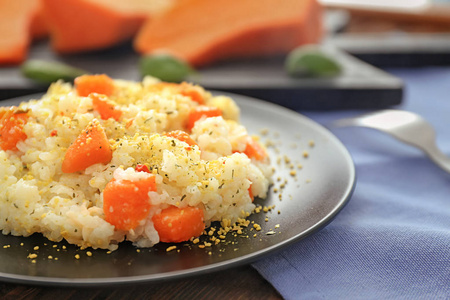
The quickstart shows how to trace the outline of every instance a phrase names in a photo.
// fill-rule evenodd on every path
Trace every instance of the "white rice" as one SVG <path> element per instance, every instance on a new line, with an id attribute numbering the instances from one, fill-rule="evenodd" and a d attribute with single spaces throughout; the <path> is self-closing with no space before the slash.
<path id="1" fill-rule="evenodd" d="M 207 118 L 196 122 L 190 136 L 199 144 L 189 151 L 187 143 L 167 137 L 162 133 L 184 128 L 189 109 L 200 104 L 187 97 L 168 90 L 156 91 L 152 88 L 158 81 L 147 77 L 143 82 L 131 82 L 115 79 L 115 92 L 109 98 L 118 104 L 123 113 L 119 123 L 113 119 L 103 120 L 93 108 L 90 97 L 79 97 L 71 84 L 60 82 L 53 84 L 41 99 L 20 104 L 19 108 L 28 112 L 29 118 L 23 129 L 27 136 L 25 140 L 17 143 L 17 150 L 0 150 L 0 228 L 4 234 L 25 236 L 40 232 L 51 241 L 66 240 L 81 247 L 116 249 L 121 241 L 129 240 L 139 247 L 150 247 L 159 242 L 159 237 L 151 221 L 153 216 L 170 205 L 181 207 L 191 206 L 203 209 L 206 226 L 215 221 L 229 220 L 234 223 L 238 218 L 245 218 L 255 207 L 248 193 L 249 187 L 255 197 L 265 198 L 270 184 L 271 169 L 269 159 L 257 161 L 243 154 L 248 136 L 246 129 L 238 123 L 239 110 L 233 100 L 224 96 L 215 97 L 198 86 L 206 101 L 206 105 L 220 107 L 224 117 Z M 136 180 L 149 174 L 134 169 L 137 164 L 149 165 L 156 178 L 157 190 L 148 194 L 152 207 L 148 216 L 138 227 L 128 231 L 119 231 L 104 219 L 102 191 L 112 178 Z M 80 172 L 66 174 L 60 170 L 67 149 L 92 119 L 98 119 L 104 128 L 113 152 L 112 160 L 107 164 L 95 164 Z M 56 129 L 57 135 L 50 135 Z"/>

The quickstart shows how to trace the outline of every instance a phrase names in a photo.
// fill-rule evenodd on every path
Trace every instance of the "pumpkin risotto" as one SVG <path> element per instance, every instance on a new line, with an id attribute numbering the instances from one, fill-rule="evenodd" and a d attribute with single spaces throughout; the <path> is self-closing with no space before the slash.
<path id="1" fill-rule="evenodd" d="M 201 87 L 186 83 L 166 83 L 147 77 L 141 82 L 114 80 L 105 75 L 84 75 L 76 79 L 74 84 L 59 82 L 52 84 L 43 98 L 21 103 L 18 107 L 0 107 L 0 228 L 4 234 L 25 236 L 40 232 L 51 241 L 65 240 L 79 246 L 115 250 L 121 241 L 128 240 L 138 247 L 150 247 L 159 242 L 183 242 L 199 235 L 215 220 L 229 224 L 249 215 L 255 207 L 253 197 L 266 198 L 272 172 L 268 156 L 263 146 L 239 124 L 239 109 L 231 98 L 224 96 L 213 96 Z"/>

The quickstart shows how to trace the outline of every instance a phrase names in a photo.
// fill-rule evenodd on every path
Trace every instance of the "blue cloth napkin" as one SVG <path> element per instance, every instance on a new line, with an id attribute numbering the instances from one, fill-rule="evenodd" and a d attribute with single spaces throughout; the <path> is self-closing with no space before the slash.
<path id="1" fill-rule="evenodd" d="M 403 144 L 385 134 L 372 129 L 351 127 L 331 130 L 348 149 L 352 156 L 356 167 L 357 181 L 354 193 L 349 203 L 329 225 L 317 233 L 252 265 L 287 299 L 450 299 L 450 175 L 438 168 L 420 151 L 408 145 Z M 438 146 L 450 157 L 450 68 L 423 68 L 425 69 L 388 70 L 393 74 L 403 79 L 405 83 L 405 102 L 396 108 L 418 113 L 430 122 L 436 129 Z M 309 112 L 304 114 L 321 124 L 326 125 L 339 118 L 358 115 L 362 111 L 336 111 L 332 112 Z"/>

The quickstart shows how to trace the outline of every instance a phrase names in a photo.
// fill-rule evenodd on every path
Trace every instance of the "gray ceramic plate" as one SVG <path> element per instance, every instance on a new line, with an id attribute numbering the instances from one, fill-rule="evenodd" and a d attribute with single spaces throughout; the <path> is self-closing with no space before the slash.
<path id="1" fill-rule="evenodd" d="M 275 168 L 274 183 L 266 200 L 258 199 L 254 202 L 263 206 L 276 206 L 269 211 L 252 215 L 248 218 L 261 226 L 260 232 L 249 226 L 242 234 L 228 235 L 227 241 L 204 248 L 189 244 L 178 245 L 177 250 L 166 252 L 168 244 L 159 244 L 153 248 L 138 250 L 129 243 L 122 244 L 116 252 L 108 253 L 103 250 L 91 250 L 91 256 L 86 252 L 66 243 L 52 243 L 37 234 L 26 238 L 0 235 L 0 280 L 12 282 L 44 285 L 93 286 L 130 283 L 151 282 L 221 270 L 234 266 L 251 262 L 292 243 L 297 242 L 322 228 L 333 219 L 351 197 L 355 183 L 355 169 L 349 153 L 339 140 L 327 130 L 311 120 L 297 113 L 271 103 L 238 95 L 231 95 L 241 108 L 241 122 L 254 134 L 264 133 L 263 140 L 274 146 L 269 147 L 273 167 Z M 32 97 L 1 101 L 1 106 L 12 105 Z M 37 254 L 34 264 L 27 256 L 31 253 Z M 78 253 L 79 259 L 74 258 Z"/>

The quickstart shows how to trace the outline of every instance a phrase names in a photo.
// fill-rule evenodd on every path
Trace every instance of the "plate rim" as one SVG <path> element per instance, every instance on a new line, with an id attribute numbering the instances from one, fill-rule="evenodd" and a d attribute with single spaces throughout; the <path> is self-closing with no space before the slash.
<path id="1" fill-rule="evenodd" d="M 349 173 L 348 183 L 344 191 L 344 195 L 322 219 L 307 229 L 283 241 L 262 249 L 240 256 L 227 260 L 197 267 L 187 269 L 154 274 L 113 277 L 89 278 L 74 278 L 52 277 L 37 276 L 0 272 L 0 281 L 18 284 L 25 284 L 37 286 L 72 287 L 99 287 L 112 285 L 119 286 L 133 284 L 152 283 L 167 280 L 173 280 L 193 276 L 215 272 L 242 265 L 251 263 L 273 254 L 285 248 L 294 243 L 302 240 L 326 227 L 343 209 L 352 197 L 356 184 L 356 170 L 352 156 L 345 146 L 332 132 L 322 125 L 302 114 L 283 106 L 265 100 L 243 95 L 223 91 L 213 90 L 207 90 L 214 95 L 221 95 L 228 96 L 235 100 L 240 108 L 239 102 L 243 102 L 246 105 L 260 105 L 272 109 L 296 119 L 300 119 L 303 122 L 317 129 L 328 138 L 332 139 L 335 146 L 339 147 L 345 158 Z M 5 103 L 10 103 L 38 99 L 46 93 L 35 93 L 27 95 L 4 100 L 0 100 L 0 107 Z"/>

